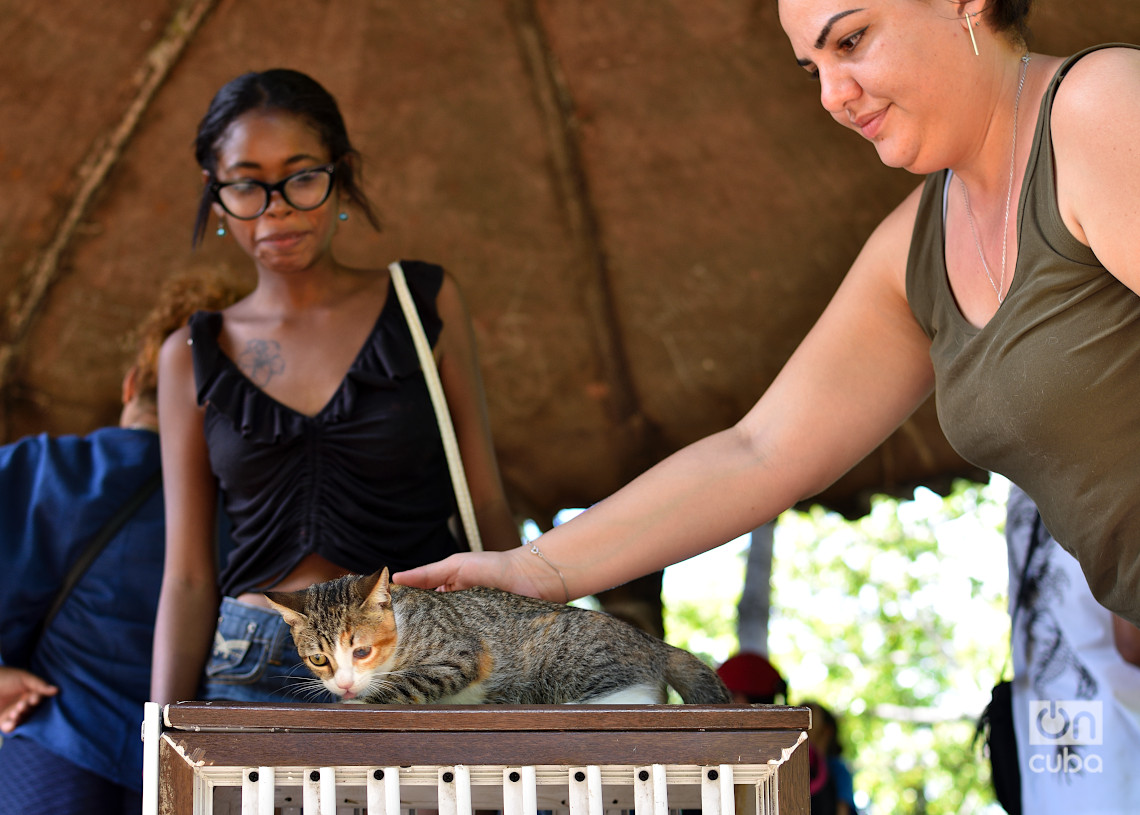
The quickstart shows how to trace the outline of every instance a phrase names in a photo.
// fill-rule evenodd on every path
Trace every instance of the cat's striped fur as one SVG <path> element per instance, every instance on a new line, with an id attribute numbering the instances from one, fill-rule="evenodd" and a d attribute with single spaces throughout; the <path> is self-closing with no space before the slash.
<path id="1" fill-rule="evenodd" d="M 390 584 L 387 569 L 369 576 L 349 576 L 290 593 L 265 593 L 290 626 L 300 656 L 330 692 L 347 700 L 370 703 L 537 704 L 582 703 L 665 703 L 667 683 L 688 703 L 728 703 L 731 696 L 715 672 L 694 656 L 605 613 L 543 601 L 490 588 L 443 593 Z"/>

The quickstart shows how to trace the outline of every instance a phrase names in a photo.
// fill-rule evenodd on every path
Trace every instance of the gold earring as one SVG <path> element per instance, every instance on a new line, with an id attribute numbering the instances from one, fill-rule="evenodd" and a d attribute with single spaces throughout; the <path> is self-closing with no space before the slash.
<path id="1" fill-rule="evenodd" d="M 979 52 L 972 25 L 970 20 L 971 14 L 967 12 L 967 28 L 969 33 L 975 56 L 979 56 Z"/>

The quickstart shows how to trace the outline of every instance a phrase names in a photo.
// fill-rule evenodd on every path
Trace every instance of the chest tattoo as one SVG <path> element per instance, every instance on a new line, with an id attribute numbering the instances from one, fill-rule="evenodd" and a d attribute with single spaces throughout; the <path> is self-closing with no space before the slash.
<path id="1" fill-rule="evenodd" d="M 273 376 L 280 374 L 284 371 L 285 363 L 281 354 L 279 342 L 269 340 L 255 340 L 248 341 L 245 350 L 241 352 L 238 358 L 238 364 L 243 373 L 256 385 L 263 388 L 269 383 Z"/>

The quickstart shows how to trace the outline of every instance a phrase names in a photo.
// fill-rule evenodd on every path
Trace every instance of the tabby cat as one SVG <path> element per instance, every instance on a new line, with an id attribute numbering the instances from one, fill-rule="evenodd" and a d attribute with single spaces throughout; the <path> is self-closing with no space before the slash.
<path id="1" fill-rule="evenodd" d="M 439 593 L 390 583 L 387 569 L 369 576 L 347 576 L 292 593 L 266 592 L 272 607 L 281 613 L 291 630 L 298 652 L 325 689 L 344 700 L 365 703 L 472 704 L 665 703 L 667 683 L 689 704 L 729 703 L 731 696 L 715 672 L 694 656 L 605 613 L 543 601 L 491 588 Z"/>

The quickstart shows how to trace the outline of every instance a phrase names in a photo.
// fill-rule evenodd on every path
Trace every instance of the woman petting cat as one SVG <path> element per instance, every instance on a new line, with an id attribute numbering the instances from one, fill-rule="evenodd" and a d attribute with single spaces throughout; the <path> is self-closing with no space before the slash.
<path id="1" fill-rule="evenodd" d="M 1140 624 L 1140 409 L 1140 49 L 1103 45 L 1067 58 L 1029 53 L 1024 37 L 1030 0 L 779 0 L 779 16 L 797 62 L 817 82 L 822 104 L 831 116 L 872 143 L 883 163 L 927 177 L 872 233 L 826 310 L 761 399 L 738 424 L 681 450 L 609 498 L 538 539 L 538 551 L 457 555 L 439 565 L 392 575 L 394 582 L 422 587 L 488 585 L 554 599 L 593 593 L 692 556 L 759 526 L 797 502 L 817 494 L 872 451 L 935 391 L 941 427 L 960 455 L 982 468 L 1003 473 L 1033 498 L 1054 538 L 1076 557 L 1098 601 L 1133 624 Z"/>
<path id="2" fill-rule="evenodd" d="M 280 615 L 267 609 L 263 590 L 290 591 L 355 572 L 417 566 L 467 548 L 456 529 L 456 506 L 437 422 L 406 322 L 385 269 L 352 269 L 334 259 L 333 244 L 344 205 L 352 204 L 376 227 L 371 207 L 359 186 L 359 161 L 334 98 L 313 79 L 295 71 L 279 69 L 239 76 L 218 91 L 199 127 L 195 151 L 205 180 L 193 241 L 202 240 L 211 211 L 218 217 L 218 236 L 230 235 L 252 260 L 258 281 L 251 295 L 218 313 L 200 312 L 164 345 L 161 356 L 159 408 L 167 519 L 166 562 L 155 632 L 152 699 L 160 703 L 196 698 L 286 702 L 304 674 Z M 408 282 L 434 353 L 457 434 L 484 545 L 493 550 L 519 546 L 495 460 L 470 323 L 456 283 L 437 265 L 404 261 Z M 217 572 L 211 524 L 219 491 L 233 526 L 234 549 Z"/>

